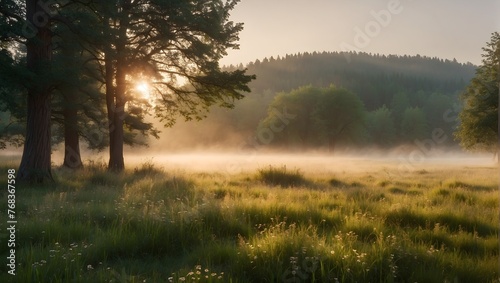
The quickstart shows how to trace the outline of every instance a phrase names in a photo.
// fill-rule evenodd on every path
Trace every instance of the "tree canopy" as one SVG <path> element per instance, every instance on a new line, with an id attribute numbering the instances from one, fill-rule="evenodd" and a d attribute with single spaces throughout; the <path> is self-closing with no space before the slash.
<path id="1" fill-rule="evenodd" d="M 500 65 L 500 33 L 494 32 L 490 40 L 483 49 L 483 64 L 477 68 L 475 76 L 461 96 L 463 107 L 459 115 L 460 123 L 455 134 L 456 138 L 460 140 L 460 145 L 468 150 L 479 150 L 484 151 L 497 152 L 498 148 L 497 144 L 500 139 L 498 139 L 498 113 L 500 73 L 499 71 Z"/>
<path id="2" fill-rule="evenodd" d="M 332 86 L 328 88 L 317 88 L 310 86 L 300 88 L 287 93 L 280 93 L 269 106 L 267 117 L 262 120 L 257 130 L 257 137 L 261 143 L 293 148 L 324 147 L 332 152 L 338 143 L 345 141 L 355 142 L 360 137 L 358 134 L 364 122 L 364 107 L 358 96 L 348 90 Z"/>
<path id="3" fill-rule="evenodd" d="M 226 53 L 228 48 L 237 48 L 238 34 L 243 26 L 229 21 L 229 13 L 239 1 L 223 1 L 219 0 L 203 1 L 140 1 L 122 0 L 120 1 L 94 1 L 88 7 L 96 16 L 96 26 L 101 36 L 93 43 L 91 33 L 87 40 L 101 66 L 106 88 L 106 96 L 110 138 L 110 154 L 109 169 L 120 170 L 124 169 L 123 150 L 123 126 L 133 113 L 140 113 L 144 109 L 144 103 L 132 95 L 130 86 L 144 80 L 152 87 L 151 91 L 156 99 L 154 107 L 156 117 L 160 118 L 166 126 L 171 126 L 179 115 L 187 119 L 203 119 L 202 112 L 212 105 L 217 104 L 224 107 L 232 107 L 234 100 L 243 98 L 242 92 L 251 91 L 246 84 L 254 78 L 245 74 L 245 70 L 224 71 L 220 69 L 218 62 Z M 151 131 L 148 125 L 144 130 Z M 136 118 L 143 118 L 140 114 Z"/>
<path id="4" fill-rule="evenodd" d="M 105 130 L 109 136 L 110 157 L 109 168 L 121 171 L 124 167 L 123 148 L 124 143 L 141 143 L 141 138 L 148 135 L 157 136 L 158 131 L 145 118 L 151 112 L 167 126 L 173 125 L 179 116 L 189 119 L 202 119 L 210 105 L 232 107 L 235 100 L 242 99 L 242 92 L 250 91 L 247 84 L 256 77 L 245 74 L 245 70 L 221 70 L 218 62 L 226 53 L 227 49 L 238 48 L 238 36 L 243 24 L 229 21 L 229 13 L 239 1 L 206 0 L 188 1 L 125 0 L 107 1 L 66 1 L 62 3 L 8 0 L 0 2 L 0 25 L 2 50 L 0 54 L 1 92 L 7 94 L 1 97 L 2 122 L 13 117 L 26 123 L 24 151 L 19 174 L 20 178 L 38 182 L 51 178 L 50 168 L 51 162 L 52 122 L 59 122 L 67 146 L 79 148 L 78 141 L 82 135 L 92 147 L 101 148 L 105 144 L 91 133 L 92 129 Z M 150 88 L 151 100 L 138 94 L 137 87 L 141 82 Z M 102 111 L 107 112 L 107 122 L 105 126 L 97 120 L 103 120 Z M 67 68 L 65 75 L 60 71 Z M 85 114 L 82 121 L 80 114 Z"/>

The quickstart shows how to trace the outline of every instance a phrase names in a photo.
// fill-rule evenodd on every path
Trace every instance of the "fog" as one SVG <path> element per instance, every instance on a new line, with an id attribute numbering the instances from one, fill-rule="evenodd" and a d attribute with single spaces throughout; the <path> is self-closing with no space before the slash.
<path id="1" fill-rule="evenodd" d="M 202 172 L 226 175 L 235 175 L 241 173 L 251 173 L 261 168 L 272 166 L 285 166 L 290 170 L 299 169 L 301 172 L 319 174 L 360 173 L 368 173 L 384 170 L 391 174 L 424 170 L 458 169 L 468 167 L 496 167 L 496 161 L 491 154 L 472 154 L 459 151 L 451 152 L 438 151 L 428 154 L 415 150 L 402 153 L 401 151 L 365 151 L 357 153 L 349 152 L 338 152 L 334 154 L 319 151 L 286 153 L 282 152 L 272 152 L 268 150 L 254 151 L 223 151 L 205 150 L 169 152 L 165 151 L 154 151 L 147 148 L 135 149 L 126 147 L 125 158 L 126 168 L 132 169 L 140 166 L 145 163 L 151 163 L 167 172 Z M 18 166 L 20 162 L 22 151 L 11 149 L 2 151 L 0 162 Z M 84 164 L 89 164 L 90 161 L 107 163 L 108 155 L 106 151 L 99 153 L 83 150 L 82 157 Z M 54 166 L 60 166 L 63 161 L 63 152 L 60 148 L 53 152 L 52 161 Z"/>
<path id="2" fill-rule="evenodd" d="M 332 154 L 325 152 L 289 153 L 279 152 L 238 151 L 228 152 L 204 151 L 200 150 L 189 152 L 154 152 L 147 149 L 139 150 L 128 148 L 125 154 L 125 163 L 127 168 L 134 168 L 146 163 L 152 163 L 156 166 L 170 172 L 176 171 L 213 173 L 234 175 L 235 174 L 253 172 L 258 169 L 270 166 L 285 166 L 289 169 L 298 169 L 303 172 L 315 173 L 370 172 L 382 170 L 407 172 L 421 170 L 433 170 L 469 167 L 490 167 L 497 165 L 491 154 L 472 154 L 461 152 L 450 152 L 425 155 L 415 151 L 403 154 L 399 152 L 379 151 L 372 151 L 359 154 L 349 153 L 340 153 Z M 83 155 L 84 164 L 90 160 L 107 163 L 108 158 L 107 153 L 103 152 L 99 154 Z M 61 150 L 53 154 L 53 161 L 56 166 L 62 164 L 63 158 Z"/>
<path id="3" fill-rule="evenodd" d="M 491 153 L 475 154 L 465 152 L 457 146 L 425 147 L 413 145 L 398 146 L 393 148 L 382 150 L 365 147 L 340 147 L 332 153 L 322 149 L 305 151 L 298 149 L 277 149 L 255 142 L 255 137 L 253 133 L 243 133 L 208 118 L 208 122 L 179 122 L 172 128 L 163 129 L 159 139 L 148 138 L 148 146 L 125 147 L 124 155 L 126 168 L 132 169 L 144 163 L 149 162 L 167 171 L 205 172 L 232 175 L 245 172 L 253 172 L 260 168 L 271 166 L 285 166 L 289 169 L 298 169 L 303 172 L 323 173 L 360 172 L 370 172 L 384 170 L 395 172 L 448 168 L 497 166 Z M 81 151 L 83 163 L 88 164 L 90 160 L 99 162 L 108 163 L 108 149 L 98 152 L 87 149 L 86 145 L 82 142 Z M 9 148 L 1 152 L 0 162 L 6 162 L 17 166 L 21 162 L 22 148 Z M 54 166 L 60 166 L 63 161 L 64 145 L 60 144 L 53 149 L 52 160 Z"/>
<path id="4" fill-rule="evenodd" d="M 448 154 L 441 156 L 431 156 L 420 159 L 413 158 L 409 155 L 395 155 L 383 156 L 379 153 L 368 155 L 349 155 L 345 154 L 331 155 L 316 153 L 302 154 L 266 153 L 262 154 L 256 153 L 198 153 L 181 153 L 153 155 L 142 154 L 138 155 L 129 155 L 127 159 L 131 164 L 138 164 L 150 161 L 169 170 L 178 170 L 212 172 L 227 174 L 236 174 L 242 172 L 247 172 L 270 166 L 285 166 L 291 169 L 299 169 L 304 172 L 325 173 L 354 172 L 370 172 L 384 169 L 388 170 L 409 171 L 426 169 L 431 170 L 445 167 L 450 168 L 469 166 L 474 167 L 481 166 L 494 166 L 495 163 L 490 155 Z"/>

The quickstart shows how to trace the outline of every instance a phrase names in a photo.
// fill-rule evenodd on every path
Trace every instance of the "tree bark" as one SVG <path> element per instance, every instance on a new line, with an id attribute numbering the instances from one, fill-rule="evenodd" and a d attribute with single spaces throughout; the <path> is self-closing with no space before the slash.
<path id="1" fill-rule="evenodd" d="M 126 89 L 126 76 L 125 69 L 123 65 L 123 58 L 119 55 L 117 60 L 115 98 L 113 107 L 112 118 L 110 122 L 110 158 L 108 168 L 113 171 L 123 171 L 125 167 L 124 164 L 123 150 L 124 138 L 124 129 L 125 107 L 126 101 L 124 97 Z"/>
<path id="2" fill-rule="evenodd" d="M 110 124 L 110 156 L 108 168 L 113 171 L 123 171 L 125 167 L 124 165 L 123 148 L 124 133 L 123 126 L 123 119 L 124 109 L 123 105 L 117 105 L 113 114 L 113 119 Z"/>
<path id="3" fill-rule="evenodd" d="M 26 138 L 18 176 L 19 180 L 23 181 L 27 181 L 31 183 L 42 183 L 48 180 L 53 181 L 51 170 L 51 139 L 50 120 L 51 116 L 50 95 L 47 91 L 42 92 L 32 93 L 28 95 L 28 99 L 27 108 L 28 108 L 27 119 Z"/>
<path id="4" fill-rule="evenodd" d="M 26 137 L 18 177 L 20 181 L 27 181 L 33 183 L 42 183 L 47 180 L 53 181 L 51 170 L 51 104 L 50 84 L 39 79 L 28 88 L 27 107 L 27 120 Z M 50 16 L 43 9 L 43 4 L 40 0 L 26 1 L 26 20 L 36 28 L 37 33 L 34 38 L 28 39 L 27 44 L 27 68 L 32 72 L 38 76 L 43 75 L 47 71 L 46 67 L 52 56 L 52 50 L 51 41 L 52 37 L 49 25 Z"/>
<path id="5" fill-rule="evenodd" d="M 77 125 L 78 121 L 77 118 L 78 114 L 76 109 L 75 109 L 70 106 L 65 106 L 67 107 L 64 111 L 64 121 L 65 119 L 64 127 L 65 149 L 65 153 L 63 166 L 72 169 L 78 169 L 83 167 L 81 156 L 79 140 L 79 134 Z M 70 101 L 66 101 L 66 103 L 71 103 Z"/>
<path id="6" fill-rule="evenodd" d="M 111 51 L 108 51 L 105 58 L 106 78 L 106 100 L 108 116 L 109 137 L 110 141 L 109 146 L 109 158 L 108 169 L 114 171 L 121 171 L 124 169 L 123 146 L 123 130 L 124 108 L 124 103 L 119 103 L 121 100 L 117 98 L 118 87 L 115 87 L 113 83 L 115 75 L 114 61 L 112 58 Z"/>
<path id="7" fill-rule="evenodd" d="M 119 22 L 118 39 L 116 45 L 116 59 L 115 66 L 116 68 L 113 73 L 116 85 L 114 88 L 113 99 L 108 98 L 108 115 L 110 131 L 110 157 L 108 169 L 114 171 L 122 171 L 125 169 L 123 152 L 124 144 L 124 126 L 126 98 L 126 74 L 127 64 L 126 51 L 127 29 L 129 25 L 128 12 L 130 5 L 130 0 L 124 0 L 121 4 L 121 8 L 122 16 Z"/>

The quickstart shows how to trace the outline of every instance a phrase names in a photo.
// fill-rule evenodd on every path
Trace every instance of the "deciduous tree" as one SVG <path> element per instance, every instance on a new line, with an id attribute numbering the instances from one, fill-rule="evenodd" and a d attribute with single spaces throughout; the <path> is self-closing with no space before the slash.
<path id="1" fill-rule="evenodd" d="M 483 49 L 483 58 L 482 65 L 477 68 L 475 77 L 471 81 L 465 92 L 460 96 L 463 103 L 463 109 L 459 115 L 460 123 L 455 134 L 456 138 L 459 139 L 462 147 L 468 150 L 477 150 L 494 152 L 498 152 L 498 147 L 500 143 L 499 132 L 499 113 L 498 109 L 499 103 L 500 63 L 500 33 L 494 32 L 491 37 L 491 39 Z"/>

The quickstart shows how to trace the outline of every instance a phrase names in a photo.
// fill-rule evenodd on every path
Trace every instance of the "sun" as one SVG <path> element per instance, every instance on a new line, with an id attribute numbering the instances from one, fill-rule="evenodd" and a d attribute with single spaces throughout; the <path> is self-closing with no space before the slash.
<path id="1" fill-rule="evenodd" d="M 148 83 L 144 82 L 141 82 L 137 84 L 135 88 L 145 99 L 150 99 L 150 88 Z"/>

